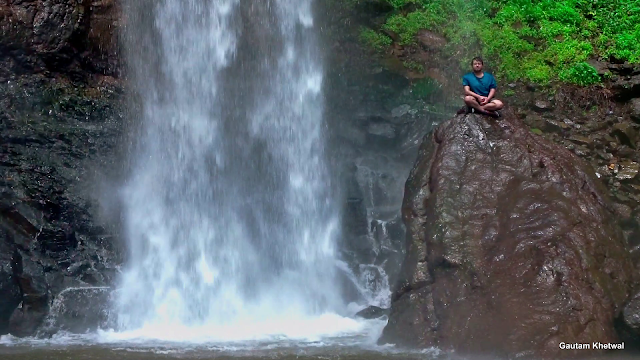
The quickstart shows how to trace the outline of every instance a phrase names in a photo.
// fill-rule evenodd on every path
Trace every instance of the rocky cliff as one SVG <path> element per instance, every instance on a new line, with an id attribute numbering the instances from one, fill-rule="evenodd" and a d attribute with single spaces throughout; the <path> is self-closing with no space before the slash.
<path id="1" fill-rule="evenodd" d="M 32 335 L 44 320 L 54 299 L 64 288 L 111 285 L 121 258 L 119 244 L 115 239 L 116 231 L 99 218 L 98 193 L 102 181 L 113 167 L 123 125 L 123 93 L 116 77 L 118 72 L 117 43 L 114 30 L 118 23 L 116 6 L 113 1 L 51 1 L 5 0 L 0 2 L 0 146 L 0 335 L 9 332 L 18 336 Z"/>

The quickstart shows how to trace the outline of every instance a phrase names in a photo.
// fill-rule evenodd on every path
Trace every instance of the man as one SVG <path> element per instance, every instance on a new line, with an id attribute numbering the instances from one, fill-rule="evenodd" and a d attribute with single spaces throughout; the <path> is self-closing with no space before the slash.
<path id="1" fill-rule="evenodd" d="M 483 71 L 483 61 L 481 57 L 475 57 L 471 62 L 473 72 L 468 73 L 463 76 L 464 100 L 467 107 L 460 110 L 458 113 L 462 113 L 472 111 L 482 114 L 498 118 L 501 115 L 496 111 L 502 109 L 504 105 L 501 101 L 494 98 L 497 87 L 495 78 L 492 74 Z"/>

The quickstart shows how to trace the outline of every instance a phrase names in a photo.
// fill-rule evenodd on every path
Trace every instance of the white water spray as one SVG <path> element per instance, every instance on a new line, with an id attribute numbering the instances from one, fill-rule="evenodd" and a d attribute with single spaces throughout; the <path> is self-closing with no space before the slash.
<path id="1" fill-rule="evenodd" d="M 271 336 L 310 337 L 358 331 L 361 324 L 338 315 L 345 309 L 337 281 L 335 241 L 339 227 L 337 206 L 331 195 L 330 175 L 324 158 L 323 107 L 321 92 L 323 73 L 314 34 L 310 0 L 280 0 L 262 1 L 212 0 L 151 1 L 131 0 L 128 7 L 127 49 L 133 79 L 141 98 L 140 131 L 133 160 L 133 171 L 123 194 L 130 255 L 116 303 L 119 337 L 151 337 L 172 340 L 244 340 Z"/>

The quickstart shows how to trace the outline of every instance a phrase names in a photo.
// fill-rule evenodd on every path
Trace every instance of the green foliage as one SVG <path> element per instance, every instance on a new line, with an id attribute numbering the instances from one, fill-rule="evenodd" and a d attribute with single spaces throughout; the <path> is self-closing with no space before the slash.
<path id="1" fill-rule="evenodd" d="M 455 56 L 463 69 L 468 69 L 468 60 L 479 53 L 491 61 L 491 67 L 498 76 L 507 81 L 522 80 L 546 83 L 557 80 L 585 86 L 600 81 L 599 75 L 586 62 L 589 58 L 600 57 L 640 64 L 640 0 L 401 0 L 385 0 L 395 9 L 381 28 L 398 34 L 401 45 L 413 44 L 418 30 L 425 29 L 441 33 L 448 39 L 449 43 L 445 49 L 451 56 Z"/>
<path id="2" fill-rule="evenodd" d="M 562 81 L 575 84 L 582 86 L 586 86 L 601 82 L 600 81 L 600 78 L 595 68 L 587 63 L 583 62 L 574 65 L 560 72 L 559 77 Z"/>
<path id="3" fill-rule="evenodd" d="M 406 15 L 398 14 L 391 16 L 383 27 L 385 29 L 397 33 L 401 40 L 401 44 L 405 45 L 413 42 L 415 34 L 421 29 L 428 29 L 438 24 L 442 19 L 443 13 L 437 8 L 433 7 L 426 10 L 412 12 Z"/>
<path id="4" fill-rule="evenodd" d="M 503 94 L 506 97 L 510 97 L 515 95 L 515 91 L 511 89 L 508 89 L 504 91 Z"/>
<path id="5" fill-rule="evenodd" d="M 392 5 L 395 9 L 400 9 L 410 3 L 414 3 L 416 1 L 414 0 L 387 0 L 388 3 Z"/>
<path id="6" fill-rule="evenodd" d="M 382 51 L 386 48 L 391 45 L 392 41 L 387 35 L 380 33 L 368 28 L 362 28 L 360 35 L 361 40 L 373 48 L 377 51 Z"/>
<path id="7" fill-rule="evenodd" d="M 390 16 L 383 28 L 398 34 L 403 45 L 412 43 L 417 32 L 421 29 L 439 30 L 449 37 L 457 38 L 461 39 L 466 37 L 473 28 L 473 19 L 477 18 L 477 13 L 479 8 L 482 12 L 490 0 L 439 0 L 435 1 L 429 0 L 387 0 L 394 8 L 399 9 L 410 3 L 415 4 L 416 10 L 408 13 L 398 12 Z M 468 17 L 467 14 L 476 14 Z"/>
<path id="8" fill-rule="evenodd" d="M 404 61 L 403 64 L 405 67 L 411 70 L 421 73 L 425 71 L 424 66 L 414 61 Z"/>

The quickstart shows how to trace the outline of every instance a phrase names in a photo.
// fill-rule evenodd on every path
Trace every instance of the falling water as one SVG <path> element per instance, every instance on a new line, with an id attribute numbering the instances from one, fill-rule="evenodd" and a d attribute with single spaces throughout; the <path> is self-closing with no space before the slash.
<path id="1" fill-rule="evenodd" d="M 293 336 L 312 336 L 357 330 L 359 323 L 341 316 L 345 307 L 336 281 L 336 246 L 339 213 L 331 192 L 330 174 L 325 159 L 322 87 L 323 70 L 314 33 L 311 0 L 180 0 L 130 0 L 125 10 L 127 26 L 126 44 L 132 80 L 139 96 L 139 126 L 132 158 L 132 173 L 123 192 L 127 236 L 130 252 L 115 307 L 119 332 L 133 336 L 184 339 L 198 338 L 232 340 L 278 335 Z"/>

